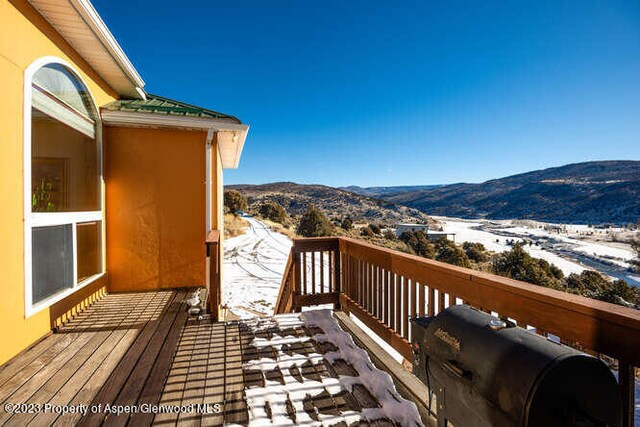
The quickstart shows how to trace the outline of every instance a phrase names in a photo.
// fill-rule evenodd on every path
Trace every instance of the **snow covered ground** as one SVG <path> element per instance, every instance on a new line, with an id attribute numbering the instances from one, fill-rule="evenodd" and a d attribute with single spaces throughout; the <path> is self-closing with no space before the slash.
<path id="1" fill-rule="evenodd" d="M 594 269 L 613 278 L 625 279 L 631 285 L 640 286 L 640 278 L 638 274 L 630 271 L 629 261 L 635 257 L 631 249 L 602 242 L 595 242 L 575 237 L 581 226 L 566 226 L 573 233 L 569 234 L 561 234 L 533 226 L 527 226 L 515 221 L 507 220 L 498 221 L 492 220 L 468 220 L 444 217 L 436 217 L 443 225 L 444 231 L 456 233 L 456 243 L 467 241 L 482 243 L 488 250 L 498 252 L 510 249 L 506 241 L 534 241 L 534 245 L 525 245 L 525 249 L 533 256 L 544 259 L 562 269 L 565 274 L 578 273 L 586 269 Z"/>
<path id="2" fill-rule="evenodd" d="M 243 318 L 247 318 L 259 315 L 272 315 L 292 243 L 288 237 L 273 231 L 261 222 L 249 216 L 243 217 L 249 224 L 245 234 L 224 240 L 224 268 L 223 303 L 227 304 L 233 313 Z"/>

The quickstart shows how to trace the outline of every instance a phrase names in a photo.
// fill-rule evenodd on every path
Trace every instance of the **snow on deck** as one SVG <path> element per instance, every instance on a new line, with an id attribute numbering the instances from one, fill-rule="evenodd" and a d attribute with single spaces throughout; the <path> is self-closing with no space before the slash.
<path id="1" fill-rule="evenodd" d="M 397 392 L 389 374 L 374 367 L 366 352 L 355 344 L 351 336 L 341 329 L 329 310 L 316 310 L 297 314 L 278 315 L 273 317 L 241 321 L 243 350 L 243 367 L 245 379 L 245 391 L 249 414 L 249 426 L 295 425 L 315 425 L 319 426 L 350 425 L 364 421 L 373 426 L 423 426 L 415 404 L 401 397 Z"/>

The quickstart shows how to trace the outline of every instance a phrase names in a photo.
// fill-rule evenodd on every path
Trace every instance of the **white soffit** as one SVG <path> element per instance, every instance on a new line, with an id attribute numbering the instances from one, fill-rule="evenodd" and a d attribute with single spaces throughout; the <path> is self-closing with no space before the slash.
<path id="1" fill-rule="evenodd" d="M 96 11 L 88 0 L 28 0 L 38 11 L 112 88 L 122 96 L 137 99 L 144 98 L 144 82 Z"/>
<path id="2" fill-rule="evenodd" d="M 237 169 L 238 167 L 242 151 L 248 132 L 248 126 L 245 131 L 235 132 L 222 131 L 217 133 L 217 139 L 223 168 Z"/>

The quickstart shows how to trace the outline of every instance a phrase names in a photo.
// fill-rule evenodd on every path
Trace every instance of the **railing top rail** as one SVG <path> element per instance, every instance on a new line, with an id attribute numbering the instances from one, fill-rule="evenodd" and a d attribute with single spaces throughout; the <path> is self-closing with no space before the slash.
<path id="1" fill-rule="evenodd" d="M 640 333 L 640 311 L 626 307 L 520 281 L 489 273 L 465 268 L 378 246 L 351 238 L 339 237 L 341 250 L 354 256 L 363 255 L 366 261 L 383 261 L 376 264 L 391 270 L 405 268 L 410 266 L 397 261 L 405 261 L 441 273 L 465 279 L 486 286 L 492 286 L 513 294 L 542 301 L 548 304 L 560 306 L 565 309 L 570 309 L 580 313 L 601 316 L 609 320 L 630 326 L 635 326 Z M 358 251 L 358 247 L 370 251 L 374 256 L 368 259 L 366 252 Z M 456 292 L 459 297 L 464 296 Z M 429 280 L 424 283 L 428 284 Z"/>
<path id="2" fill-rule="evenodd" d="M 319 251 L 324 251 L 339 250 L 340 246 L 340 241 L 338 237 L 315 237 L 311 238 L 297 238 L 293 240 L 293 252 L 300 253 L 300 252 Z"/>
<path id="3" fill-rule="evenodd" d="M 209 230 L 206 236 L 205 242 L 208 244 L 216 244 L 220 242 L 220 232 L 219 230 L 211 229 L 213 230 Z"/>

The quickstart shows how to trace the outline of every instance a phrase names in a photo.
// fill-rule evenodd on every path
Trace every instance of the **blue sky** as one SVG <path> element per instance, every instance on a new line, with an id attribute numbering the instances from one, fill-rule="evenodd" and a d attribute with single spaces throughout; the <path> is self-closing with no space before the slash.
<path id="1" fill-rule="evenodd" d="M 590 160 L 640 159 L 640 4 L 636 1 L 444 1 L 242 1 L 135 1 L 93 0 L 93 3 L 147 83 L 147 91 L 235 115 L 251 126 L 239 170 L 225 172 L 226 183 L 258 183 L 281 181 L 335 185 L 398 185 L 476 182 L 537 169 Z"/>

